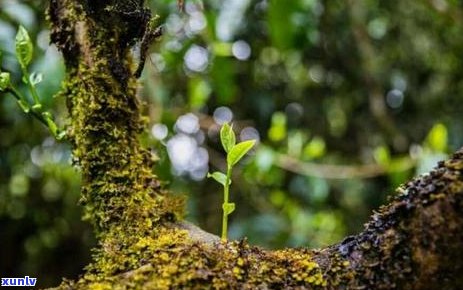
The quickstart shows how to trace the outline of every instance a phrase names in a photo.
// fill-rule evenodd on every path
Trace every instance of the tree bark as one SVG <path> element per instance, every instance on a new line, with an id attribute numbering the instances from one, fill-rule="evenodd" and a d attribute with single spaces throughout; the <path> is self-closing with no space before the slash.
<path id="1" fill-rule="evenodd" d="M 411 181 L 397 190 L 389 204 L 375 212 L 362 233 L 348 237 L 339 243 L 323 249 L 290 249 L 270 251 L 249 245 L 246 241 L 221 242 L 218 238 L 182 220 L 183 202 L 162 189 L 151 170 L 153 165 L 149 151 L 141 146 L 137 137 L 144 127 L 136 94 L 135 64 L 129 52 L 130 47 L 146 33 L 150 13 L 139 4 L 129 0 L 50 0 L 49 17 L 52 27 L 51 39 L 62 52 L 67 66 L 67 76 L 63 91 L 67 98 L 70 115 L 68 135 L 74 149 L 75 164 L 80 168 L 83 176 L 82 199 L 87 218 L 94 226 L 99 242 L 91 263 L 82 277 L 75 281 L 65 280 L 58 288 L 73 289 L 312 289 L 463 289 L 463 197 L 463 150 L 458 151 L 453 158 L 441 163 L 430 173 Z"/>

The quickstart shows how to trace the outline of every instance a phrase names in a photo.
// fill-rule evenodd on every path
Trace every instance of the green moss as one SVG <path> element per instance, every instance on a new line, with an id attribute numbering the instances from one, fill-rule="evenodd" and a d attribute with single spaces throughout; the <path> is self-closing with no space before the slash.
<path id="1" fill-rule="evenodd" d="M 139 103 L 136 97 L 136 80 L 132 77 L 121 83 L 121 75 L 115 75 L 110 61 L 119 57 L 120 49 L 117 45 L 117 31 L 92 27 L 96 23 L 87 20 L 80 32 L 99 31 L 90 35 L 80 36 L 88 39 L 80 45 L 81 52 L 78 66 L 69 70 L 64 89 L 64 93 L 68 99 L 71 122 L 68 133 L 73 144 L 75 162 L 81 169 L 83 177 L 83 185 L 81 202 L 85 208 L 85 217 L 91 221 L 99 234 L 103 234 L 114 226 L 137 227 L 145 224 L 144 230 L 148 230 L 163 217 L 171 218 L 180 215 L 179 202 L 168 197 L 160 190 L 156 178 L 152 173 L 153 162 L 150 153 L 139 144 L 138 135 L 143 129 L 143 123 L 139 111 Z"/>
<path id="2" fill-rule="evenodd" d="M 105 289 L 110 286 L 114 289 L 254 289 L 259 287 L 264 288 L 276 289 L 301 287 L 313 289 L 321 289 L 341 283 L 346 284 L 353 276 L 346 275 L 349 263 L 340 259 L 334 259 L 332 268 L 327 272 L 312 258 L 311 251 L 287 250 L 271 252 L 250 246 L 244 241 L 227 243 L 218 243 L 213 246 L 195 243 L 189 240 L 185 231 L 163 228 L 158 228 L 157 232 L 140 237 L 116 234 L 103 245 L 95 257 L 95 261 L 87 270 L 87 274 L 76 283 L 65 282 L 61 287 L 65 288 L 69 286 L 76 289 Z"/>

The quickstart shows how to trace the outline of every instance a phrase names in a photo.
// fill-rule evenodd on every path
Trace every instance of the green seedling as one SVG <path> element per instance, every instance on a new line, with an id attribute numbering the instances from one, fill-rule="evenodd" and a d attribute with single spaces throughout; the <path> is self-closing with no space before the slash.
<path id="1" fill-rule="evenodd" d="M 228 217 L 235 209 L 235 203 L 229 203 L 229 197 L 231 181 L 231 177 L 233 166 L 238 163 L 255 144 L 256 140 L 249 140 L 236 144 L 236 138 L 232 127 L 226 122 L 222 127 L 220 133 L 220 139 L 223 147 L 227 155 L 227 167 L 226 174 L 217 171 L 212 173 L 208 173 L 208 177 L 212 178 L 223 186 L 224 197 L 224 201 L 222 205 L 223 214 L 222 225 L 222 232 L 221 236 L 222 240 L 227 240 L 227 235 Z"/>
<path id="2" fill-rule="evenodd" d="M 42 81 L 42 74 L 36 73 L 29 74 L 28 67 L 32 60 L 33 54 L 33 45 L 28 33 L 24 27 L 20 26 L 15 39 L 16 56 L 20 65 L 23 76 L 22 80 L 27 86 L 32 97 L 33 103 L 31 104 L 25 96 L 18 90 L 14 86 L 11 81 L 11 75 L 7 72 L 0 72 L 0 92 L 11 93 L 17 100 L 18 105 L 25 113 L 30 114 L 37 119 L 47 127 L 55 138 L 59 140 L 65 136 L 64 131 L 59 129 L 50 113 L 44 110 L 37 92 L 36 85 Z"/>

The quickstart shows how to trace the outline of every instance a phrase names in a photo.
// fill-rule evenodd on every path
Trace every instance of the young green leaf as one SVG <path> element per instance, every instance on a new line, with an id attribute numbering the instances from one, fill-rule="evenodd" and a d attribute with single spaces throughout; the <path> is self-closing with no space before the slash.
<path id="1" fill-rule="evenodd" d="M 209 172 L 207 175 L 208 178 L 212 178 L 224 186 L 225 186 L 226 182 L 226 175 L 220 172 L 215 172 L 211 174 Z M 231 184 L 231 180 L 229 180 L 229 185 Z"/>
<path id="2" fill-rule="evenodd" d="M 221 129 L 220 133 L 220 137 L 222 145 L 226 152 L 228 153 L 236 143 L 236 139 L 235 134 L 232 128 L 228 123 L 224 123 Z"/>
<path id="3" fill-rule="evenodd" d="M 6 72 L 1 72 L 0 75 L 0 91 L 6 90 L 10 85 L 10 74 Z"/>
<path id="4" fill-rule="evenodd" d="M 34 72 L 30 75 L 29 80 L 30 84 L 34 86 L 35 85 L 40 84 L 38 83 L 42 82 L 43 78 L 43 74 L 41 73 Z"/>
<path id="5" fill-rule="evenodd" d="M 232 213 L 235 209 L 235 203 L 223 203 L 222 207 L 225 214 L 228 215 Z"/>
<path id="6" fill-rule="evenodd" d="M 237 163 L 238 161 L 242 159 L 247 152 L 253 147 L 256 141 L 254 140 L 249 140 L 237 144 L 231 148 L 231 149 L 227 156 L 227 162 L 230 167 Z"/>
<path id="7" fill-rule="evenodd" d="M 32 59 L 33 53 L 33 47 L 32 42 L 27 31 L 26 30 L 23 26 L 20 26 L 17 33 L 16 38 L 16 50 L 17 58 L 21 66 L 24 68 L 28 66 Z"/>

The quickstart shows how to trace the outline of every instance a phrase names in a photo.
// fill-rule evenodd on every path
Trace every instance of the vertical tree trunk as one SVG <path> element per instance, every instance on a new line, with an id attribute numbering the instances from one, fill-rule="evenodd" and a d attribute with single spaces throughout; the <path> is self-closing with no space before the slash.
<path id="1" fill-rule="evenodd" d="M 89 1 L 52 0 L 50 4 L 49 17 L 52 24 L 52 40 L 63 53 L 67 67 L 67 76 L 64 92 L 67 98 L 71 122 L 68 133 L 74 149 L 73 154 L 75 162 L 80 168 L 83 176 L 82 202 L 86 210 L 86 216 L 94 225 L 98 234 L 104 234 L 116 226 L 140 227 L 140 219 L 150 230 L 150 225 L 165 217 L 170 217 L 177 211 L 165 204 L 169 199 L 161 192 L 158 182 L 153 174 L 150 152 L 140 146 L 138 137 L 144 126 L 140 113 L 140 104 L 136 97 L 137 82 L 133 75 L 132 59 L 129 53 L 130 45 L 143 36 L 150 14 L 141 7 L 133 7 L 132 1 Z"/>
<path id="2" fill-rule="evenodd" d="M 64 289 L 208 289 L 310 289 L 314 288 L 343 289 L 463 289 L 463 209 L 463 150 L 431 173 L 413 181 L 397 192 L 392 202 L 375 213 L 363 232 L 323 250 L 291 249 L 276 251 L 268 251 L 248 245 L 245 241 L 222 243 L 213 236 L 180 221 L 182 204 L 161 190 L 155 176 L 151 172 L 152 163 L 150 153 L 140 145 L 137 136 L 144 129 L 136 94 L 136 80 L 133 76 L 134 66 L 128 50 L 132 44 L 144 35 L 150 14 L 135 1 L 129 0 L 96 1 L 92 0 L 50 0 L 49 16 L 52 26 L 52 40 L 62 52 L 67 66 L 67 78 L 63 91 L 67 98 L 71 121 L 68 132 L 74 148 L 75 163 L 80 167 L 83 177 L 82 202 L 86 210 L 86 216 L 93 224 L 99 239 L 99 245 L 94 254 L 94 262 L 87 267 L 86 274 L 76 282 L 66 281 L 60 287 Z"/>

